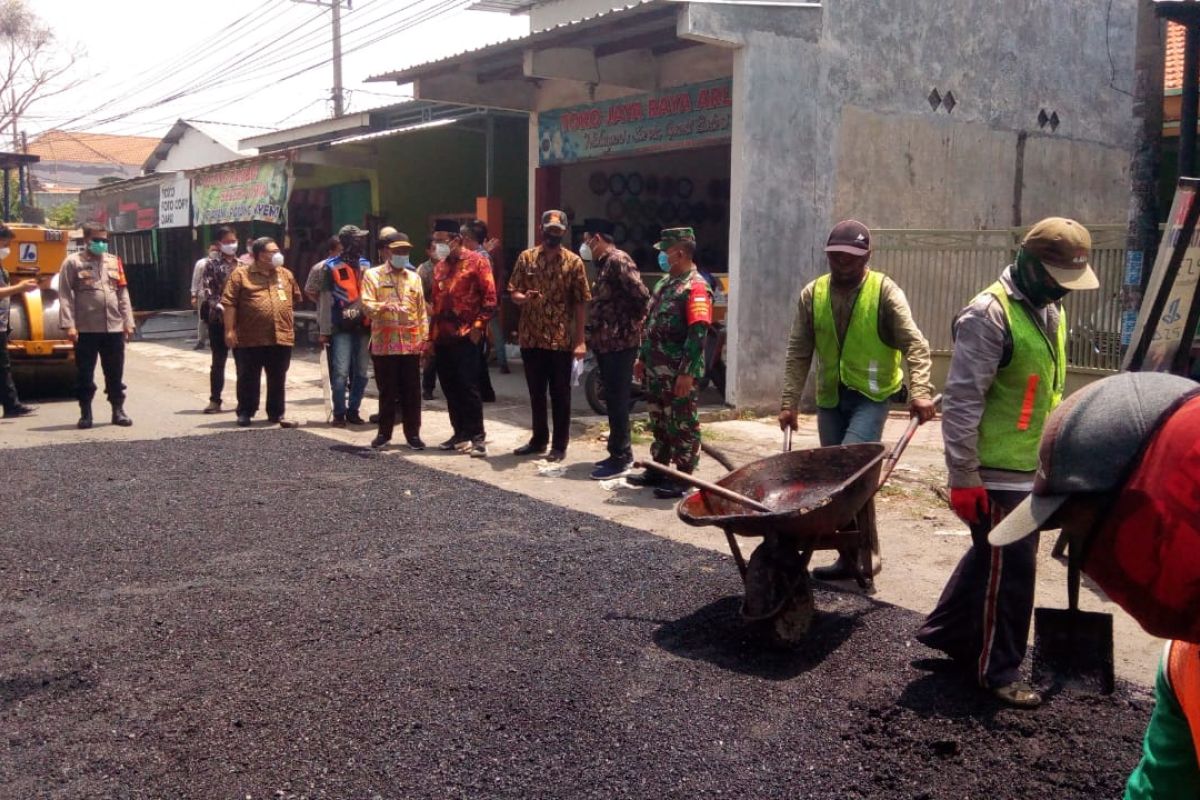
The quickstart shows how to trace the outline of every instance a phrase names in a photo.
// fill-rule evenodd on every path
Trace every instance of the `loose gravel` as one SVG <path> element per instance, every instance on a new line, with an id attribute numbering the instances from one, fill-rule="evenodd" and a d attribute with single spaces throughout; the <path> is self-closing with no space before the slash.
<path id="1" fill-rule="evenodd" d="M 356 451 L 301 432 L 273 430 L 154 442 L 75 445 L 4 452 L 0 542 L 0 791 L 4 798 L 317 798 L 380 800 L 424 798 L 1057 798 L 1117 797 L 1138 756 L 1151 701 L 1140 691 L 1124 686 L 1113 696 L 1060 695 L 1035 713 L 1001 708 L 956 676 L 920 668 L 935 655 L 912 639 L 919 616 L 854 594 L 817 590 L 818 617 L 809 643 L 796 653 L 769 649 L 738 618 L 740 583 L 731 559 L 415 465 L 396 454 Z"/>

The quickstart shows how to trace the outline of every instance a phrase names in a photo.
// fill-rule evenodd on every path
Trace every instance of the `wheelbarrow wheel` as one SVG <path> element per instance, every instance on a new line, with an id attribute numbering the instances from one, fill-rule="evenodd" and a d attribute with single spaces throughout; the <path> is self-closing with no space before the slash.
<path id="1" fill-rule="evenodd" d="M 742 609 L 743 619 L 763 632 L 772 643 L 784 647 L 793 647 L 801 642 L 808 631 L 814 614 L 814 602 L 807 576 L 807 566 L 812 551 L 798 552 L 787 538 L 773 535 L 766 537 L 751 556 L 744 580 L 745 592 Z"/>
<path id="2" fill-rule="evenodd" d="M 806 583 L 802 590 L 796 592 L 786 603 L 783 609 L 771 620 L 769 634 L 774 645 L 784 648 L 794 648 L 802 643 L 810 630 L 815 613 L 815 602 L 811 589 Z"/>

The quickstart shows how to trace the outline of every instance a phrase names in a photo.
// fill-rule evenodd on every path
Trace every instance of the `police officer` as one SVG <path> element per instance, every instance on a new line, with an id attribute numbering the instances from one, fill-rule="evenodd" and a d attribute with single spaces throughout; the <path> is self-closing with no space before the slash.
<path id="1" fill-rule="evenodd" d="M 83 430 L 93 426 L 92 403 L 96 390 L 93 379 L 98 357 L 105 377 L 105 391 L 112 408 L 112 424 L 129 427 L 133 422 L 124 410 L 125 388 L 123 381 L 125 344 L 136 331 L 126 278 L 121 261 L 108 252 L 108 231 L 98 223 L 87 223 L 82 226 L 84 250 L 67 257 L 61 268 L 59 278 L 60 306 L 60 324 L 75 347 L 77 370 L 76 389 L 81 411 L 77 426 Z"/>
<path id="2" fill-rule="evenodd" d="M 1038 463 L 1038 446 L 1047 417 L 1061 400 L 1065 381 L 1067 323 L 1060 301 L 1071 290 L 1095 290 L 1100 284 L 1089 264 L 1092 237 L 1081 224 L 1066 218 L 1048 218 L 1036 224 L 1023 239 L 1014 264 L 960 312 L 954 323 L 954 350 L 944 392 L 942 428 L 953 510 L 970 526 L 972 542 L 916 638 L 949 655 L 972 673 L 981 686 L 1011 705 L 1028 708 L 1039 705 L 1042 697 L 1019 677 L 1033 608 L 1037 546 L 1036 535 L 1002 547 L 989 546 L 987 533 L 1032 491 Z"/>
<path id="3" fill-rule="evenodd" d="M 10 286 L 6 271 L 0 265 L 0 405 L 3 409 L 3 418 L 13 418 L 33 414 L 36 409 L 21 402 L 11 373 L 11 365 L 7 347 L 11 298 L 20 294 L 36 291 L 39 283 L 33 279 L 23 279 Z M 5 225 L 0 222 L 0 260 L 7 259 L 10 254 L 13 232 Z"/>
<path id="4" fill-rule="evenodd" d="M 692 473 L 698 465 L 701 440 L 696 381 L 704 375 L 704 344 L 712 319 L 712 291 L 697 270 L 694 260 L 696 239 L 692 228 L 664 229 L 655 247 L 659 252 L 659 267 L 669 273 L 655 287 L 647 317 L 646 331 L 635 366 L 635 378 L 646 384 L 648 406 L 654 439 L 651 449 L 652 460 L 664 465 L 673 463 L 680 472 Z M 688 487 L 664 477 L 658 471 L 648 470 L 628 480 L 636 486 L 653 486 L 655 496 L 664 499 L 683 497 Z"/>
<path id="5" fill-rule="evenodd" d="M 884 274 L 870 269 L 871 232 L 862 222 L 848 219 L 837 224 L 829 234 L 825 251 L 830 271 L 802 289 L 788 347 L 785 377 L 779 420 L 781 428 L 798 429 L 797 406 L 815 353 L 817 360 L 818 431 L 821 447 L 881 441 L 890 399 L 902 386 L 901 358 L 903 353 L 910 372 L 910 413 L 925 422 L 934 415 L 929 346 L 916 324 L 904 293 Z M 877 544 L 868 555 L 855 548 L 841 548 L 836 564 L 813 570 L 813 576 L 828 581 L 856 577 L 856 564 L 870 577 L 880 570 Z M 859 516 L 858 523 L 876 543 L 874 507 L 870 502 Z"/>

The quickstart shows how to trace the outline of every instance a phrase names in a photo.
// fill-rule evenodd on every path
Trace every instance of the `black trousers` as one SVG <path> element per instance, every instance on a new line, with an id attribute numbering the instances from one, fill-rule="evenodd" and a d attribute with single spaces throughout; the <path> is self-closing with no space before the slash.
<path id="1" fill-rule="evenodd" d="M 80 402 L 90 403 L 94 397 L 97 388 L 93 380 L 97 359 L 99 359 L 105 379 L 105 392 L 110 403 L 115 404 L 122 403 L 125 399 L 125 386 L 122 382 L 123 376 L 125 345 L 124 333 L 90 333 L 80 332 L 75 347 L 77 371 L 76 394 Z"/>
<path id="2" fill-rule="evenodd" d="M 427 394 L 432 394 L 435 388 L 437 381 L 437 374 L 436 355 L 431 355 L 426 366 L 423 371 L 422 376 L 422 391 Z"/>
<path id="3" fill-rule="evenodd" d="M 1039 540 L 1037 533 L 1007 546 L 993 547 L 986 541 L 989 531 L 1027 495 L 1023 492 L 988 490 L 991 517 L 984 524 L 971 526 L 972 545 L 956 567 L 935 608 L 915 637 L 928 646 L 943 651 L 969 670 L 983 687 L 997 688 L 1018 680 L 1027 645 L 1034 600 L 1037 552 Z"/>
<path id="4" fill-rule="evenodd" d="M 566 450 L 569 441 L 571 401 L 571 389 L 570 382 L 573 358 L 572 351 L 560 351 L 537 348 L 522 348 L 521 352 L 532 412 L 532 432 L 531 443 L 537 446 L 544 446 L 549 442 L 554 450 Z M 553 438 L 547 423 L 547 391 L 553 422 Z"/>
<path id="5" fill-rule="evenodd" d="M 438 376 L 445 394 L 450 418 L 455 438 L 461 441 L 483 441 L 485 436 L 482 401 L 479 384 L 480 350 L 468 337 L 441 340 L 435 344 L 435 356 Z"/>
<path id="6" fill-rule="evenodd" d="M 261 378 L 265 370 L 267 387 L 266 412 L 269 419 L 276 421 L 283 417 L 285 410 L 285 383 L 292 355 L 292 347 L 276 345 L 236 348 L 234 352 L 237 371 L 237 416 L 253 417 L 257 411 L 260 401 Z"/>
<path id="7" fill-rule="evenodd" d="M 603 385 L 609 423 L 608 451 L 611 456 L 628 460 L 632 459 L 630 431 L 630 401 L 634 367 L 638 351 L 636 347 L 622 350 L 604 353 L 597 353 L 597 363 Z"/>
<path id="8" fill-rule="evenodd" d="M 230 350 L 225 343 L 225 333 L 223 321 L 215 323 L 207 323 L 211 353 L 210 380 L 210 400 L 214 402 L 220 402 L 225 384 L 225 370 Z"/>
<path id="9" fill-rule="evenodd" d="M 480 376 L 479 381 L 481 398 L 486 402 L 496 402 L 496 395 L 490 377 L 488 365 L 488 359 L 489 351 L 486 336 L 481 341 L 479 345 L 479 362 Z"/>
<path id="10" fill-rule="evenodd" d="M 397 414 L 399 411 L 406 440 L 419 437 L 422 411 L 420 355 L 373 355 L 372 359 L 379 396 L 379 413 L 378 432 L 380 436 L 390 439 L 393 433 Z"/>
<path id="11" fill-rule="evenodd" d="M 20 403 L 12 374 L 11 360 L 7 349 L 8 341 L 8 331 L 0 331 L 0 407 L 6 412 L 13 411 Z"/>

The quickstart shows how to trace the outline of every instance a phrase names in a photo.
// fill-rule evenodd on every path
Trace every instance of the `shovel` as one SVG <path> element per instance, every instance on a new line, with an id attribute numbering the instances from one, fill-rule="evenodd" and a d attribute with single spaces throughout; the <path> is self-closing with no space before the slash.
<path id="1" fill-rule="evenodd" d="M 1114 690 L 1113 618 L 1110 614 L 1079 611 L 1078 604 L 1082 557 L 1073 543 L 1068 552 L 1068 609 L 1036 608 L 1034 618 L 1033 678 L 1035 682 L 1060 687 L 1068 683 L 1110 695 Z"/>

